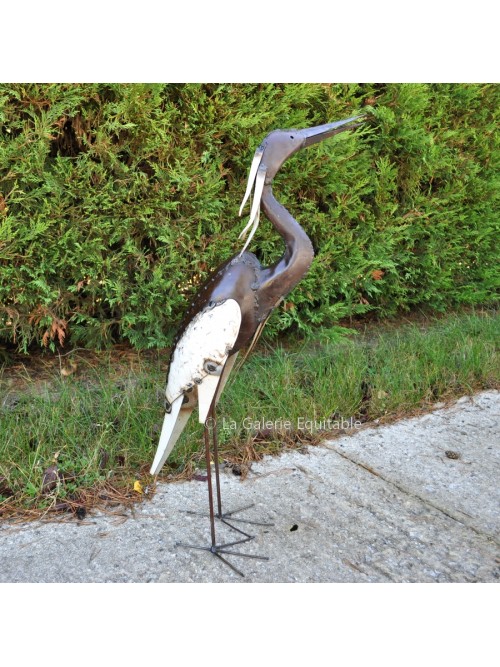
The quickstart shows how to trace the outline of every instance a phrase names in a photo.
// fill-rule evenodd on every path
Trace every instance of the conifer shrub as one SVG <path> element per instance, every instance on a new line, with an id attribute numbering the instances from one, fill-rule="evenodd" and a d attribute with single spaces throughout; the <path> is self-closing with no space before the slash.
<path id="1" fill-rule="evenodd" d="M 139 348 L 167 346 L 192 294 L 208 272 L 242 247 L 237 238 L 246 221 L 237 216 L 254 150 L 266 134 L 274 128 L 304 127 L 344 118 L 359 112 L 370 114 L 364 128 L 343 134 L 302 152 L 286 163 L 275 180 L 274 193 L 307 230 L 317 253 L 311 270 L 268 324 L 268 333 L 312 328 L 371 311 L 383 317 L 424 305 L 436 311 L 463 304 L 491 304 L 498 296 L 498 85 L 488 84 L 4 84 L 0 86 L 0 340 L 26 350 L 31 344 L 55 347 L 65 343 L 96 348 L 124 340 Z M 282 253 L 282 240 L 264 218 L 250 248 L 266 264 Z"/>

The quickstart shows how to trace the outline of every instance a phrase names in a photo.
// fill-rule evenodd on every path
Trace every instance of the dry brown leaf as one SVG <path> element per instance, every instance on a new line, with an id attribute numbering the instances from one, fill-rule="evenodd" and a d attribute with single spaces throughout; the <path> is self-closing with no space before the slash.
<path id="1" fill-rule="evenodd" d="M 55 488 L 59 479 L 58 466 L 56 465 L 52 465 L 47 468 L 44 472 L 42 484 L 42 492 L 46 493 L 49 492 Z"/>

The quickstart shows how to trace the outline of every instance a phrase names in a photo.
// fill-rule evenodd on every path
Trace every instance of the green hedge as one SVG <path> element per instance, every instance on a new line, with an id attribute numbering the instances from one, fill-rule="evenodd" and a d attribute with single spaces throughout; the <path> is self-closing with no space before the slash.
<path id="1" fill-rule="evenodd" d="M 276 179 L 275 193 L 307 230 L 318 254 L 310 272 L 269 324 L 270 333 L 296 328 L 308 329 L 372 310 L 384 317 L 423 304 L 438 310 L 460 304 L 488 303 L 496 298 L 498 287 L 498 132 L 499 86 L 491 84 L 230 84 L 83 84 L 12 84 L 0 86 L 0 339 L 26 349 L 31 344 L 100 346 L 125 339 L 138 348 L 166 346 L 195 286 L 209 271 L 241 247 L 237 237 L 246 220 L 237 217 L 254 148 L 270 130 L 280 127 L 303 127 L 343 118 L 364 109 L 374 116 L 364 129 L 344 134 L 301 153 L 287 163 Z M 264 219 L 251 247 L 263 263 L 271 262 L 282 250 L 281 240 Z"/>

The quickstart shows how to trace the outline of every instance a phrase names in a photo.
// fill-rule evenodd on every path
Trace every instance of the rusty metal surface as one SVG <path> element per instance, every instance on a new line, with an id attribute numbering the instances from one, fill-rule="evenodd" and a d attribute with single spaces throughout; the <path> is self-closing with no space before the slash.
<path id="1" fill-rule="evenodd" d="M 166 401 L 166 414 L 151 473 L 157 474 L 173 447 L 180 432 L 176 427 L 178 421 L 174 408 L 179 412 L 181 397 L 189 404 L 188 394 L 194 383 L 198 385 L 199 422 L 204 423 L 205 449 L 211 535 L 210 546 L 183 543 L 185 547 L 210 551 L 242 577 L 242 572 L 225 559 L 226 555 L 249 559 L 262 557 L 238 551 L 234 552 L 232 548 L 254 538 L 227 521 L 222 509 L 220 479 L 216 470 L 217 513 L 215 512 L 212 485 L 211 458 L 207 414 L 215 418 L 215 409 L 223 366 L 243 347 L 250 343 L 251 350 L 271 312 L 301 279 L 308 270 L 314 258 L 313 246 L 306 233 L 295 219 L 273 196 L 272 181 L 282 164 L 299 150 L 349 128 L 357 117 L 342 121 L 302 130 L 277 130 L 269 134 L 255 153 L 240 214 L 253 189 L 253 199 L 249 219 L 241 235 L 247 237 L 242 251 L 222 264 L 206 281 L 191 304 L 174 342 L 167 380 Z M 285 247 L 282 257 L 270 267 L 262 267 L 256 256 L 245 251 L 259 225 L 261 208 L 283 240 Z M 215 517 L 244 537 L 221 544 L 216 542 Z M 211 433 L 215 461 L 217 461 L 216 426 Z M 232 322 L 238 320 L 239 329 L 228 327 L 228 316 Z M 229 311 L 222 310 L 229 305 Z"/>
<path id="2" fill-rule="evenodd" d="M 362 123 L 352 123 L 360 117 L 353 117 L 346 120 L 302 130 L 277 130 L 270 133 L 255 152 L 259 155 L 259 169 L 265 173 L 265 180 L 260 202 L 263 212 L 284 240 L 285 248 L 282 257 L 270 267 L 263 267 L 253 253 L 245 252 L 234 255 L 217 268 L 207 279 L 188 308 L 173 343 L 173 350 L 189 323 L 198 313 L 229 298 L 236 300 L 240 306 L 242 314 L 241 330 L 231 353 L 237 352 L 251 341 L 260 325 L 287 294 L 295 287 L 308 270 L 313 260 L 314 254 L 312 244 L 305 231 L 293 217 L 275 198 L 272 191 L 272 180 L 284 162 L 302 148 L 328 138 L 343 131 L 359 127 Z"/>

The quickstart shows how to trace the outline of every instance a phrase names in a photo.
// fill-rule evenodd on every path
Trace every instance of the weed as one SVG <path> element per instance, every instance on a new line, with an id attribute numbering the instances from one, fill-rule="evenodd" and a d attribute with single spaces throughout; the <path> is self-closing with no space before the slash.
<path id="1" fill-rule="evenodd" d="M 222 457 L 244 476 L 250 462 L 289 447 L 297 448 L 343 432 L 344 425 L 410 414 L 440 401 L 484 388 L 500 386 L 499 358 L 500 316 L 494 312 L 474 314 L 454 314 L 426 325 L 413 324 L 338 337 L 332 341 L 326 336 L 272 349 L 265 343 L 230 379 L 217 408 Z M 77 515 L 87 505 L 135 501 L 143 497 L 134 488 L 134 480 L 141 479 L 142 487 L 151 492 L 155 484 L 148 472 L 158 439 L 163 413 L 164 370 L 158 362 L 139 358 L 122 364 L 118 373 L 105 354 L 96 366 L 79 361 L 79 373 L 66 377 L 54 373 L 42 383 L 32 380 L 25 365 L 19 369 L 25 389 L 13 393 L 7 389 L 13 382 L 13 372 L 0 374 L 0 513 L 7 516 L 20 512 L 27 516 L 56 511 L 70 511 Z M 190 478 L 203 464 L 202 427 L 193 416 L 160 477 L 164 479 Z"/>

